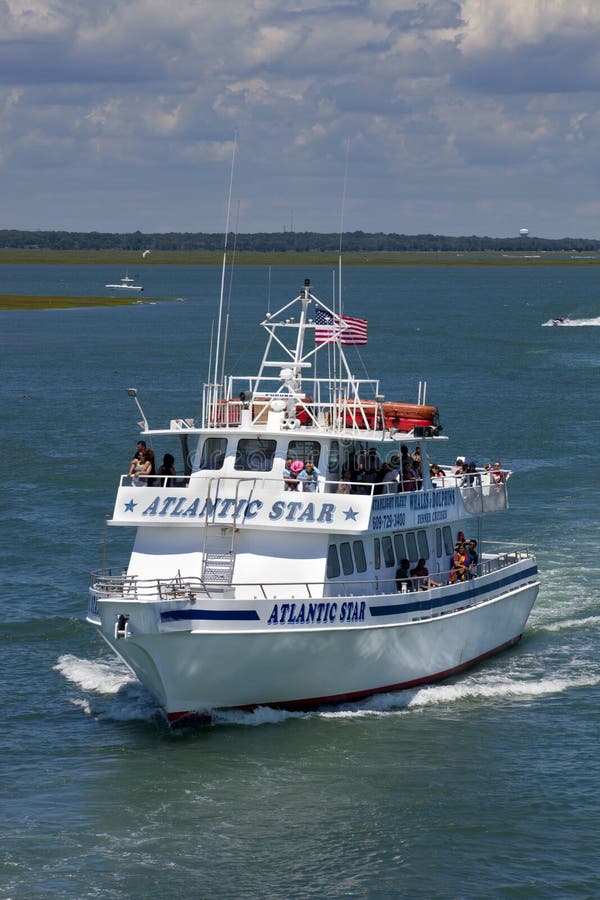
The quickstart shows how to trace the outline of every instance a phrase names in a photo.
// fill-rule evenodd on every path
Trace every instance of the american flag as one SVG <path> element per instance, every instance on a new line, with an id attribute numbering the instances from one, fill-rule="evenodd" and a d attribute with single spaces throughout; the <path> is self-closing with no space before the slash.
<path id="1" fill-rule="evenodd" d="M 315 343 L 320 344 L 330 342 L 337 339 L 343 345 L 367 345 L 367 320 L 346 316 L 340 317 L 332 314 L 318 304 L 315 311 Z"/>

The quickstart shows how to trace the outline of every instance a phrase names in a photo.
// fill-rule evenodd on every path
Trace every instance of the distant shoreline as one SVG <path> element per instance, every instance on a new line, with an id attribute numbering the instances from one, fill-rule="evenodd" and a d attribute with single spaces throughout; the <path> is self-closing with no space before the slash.
<path id="1" fill-rule="evenodd" d="M 519 251 L 412 251 L 343 252 L 342 257 L 343 266 L 519 266 L 596 265 L 600 263 L 600 252 L 579 253 L 571 250 L 551 251 L 535 251 L 524 248 Z M 120 267 L 134 267 L 139 271 L 148 266 L 163 265 L 222 265 L 223 251 L 153 251 L 144 258 L 138 251 L 106 250 L 90 251 L 86 250 L 0 249 L 0 265 L 108 265 Z M 245 251 L 235 253 L 235 265 L 284 266 L 320 266 L 335 267 L 338 263 L 338 254 L 333 252 L 271 252 Z M 230 252 L 228 257 L 230 263 L 234 255 Z"/>

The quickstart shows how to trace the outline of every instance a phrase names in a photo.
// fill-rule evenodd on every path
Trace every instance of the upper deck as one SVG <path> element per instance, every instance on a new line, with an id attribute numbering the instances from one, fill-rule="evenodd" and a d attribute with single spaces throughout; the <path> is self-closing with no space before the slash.
<path id="1" fill-rule="evenodd" d="M 267 333 L 267 345 L 256 376 L 223 376 L 217 343 L 211 381 L 204 386 L 201 417 L 173 419 L 167 429 L 150 429 L 144 417 L 144 435 L 179 439 L 184 467 L 177 467 L 178 476 L 162 483 L 154 476 L 142 490 L 122 477 L 111 524 L 201 526 L 350 533 L 406 528 L 454 521 L 507 508 L 506 475 L 497 485 L 485 470 L 473 470 L 468 477 L 454 477 L 447 466 L 445 477 L 430 479 L 427 457 L 437 442 L 443 442 L 437 407 L 426 404 L 426 386 L 420 382 L 416 403 L 385 400 L 378 380 L 355 378 L 344 349 L 349 344 L 366 342 L 366 321 L 348 318 L 316 298 L 307 279 L 299 295 L 274 313 L 268 313 L 261 324 Z M 311 491 L 290 491 L 285 478 L 286 460 L 302 467 L 312 462 L 318 469 L 318 482 Z M 423 462 L 407 475 L 411 450 L 423 442 Z"/>

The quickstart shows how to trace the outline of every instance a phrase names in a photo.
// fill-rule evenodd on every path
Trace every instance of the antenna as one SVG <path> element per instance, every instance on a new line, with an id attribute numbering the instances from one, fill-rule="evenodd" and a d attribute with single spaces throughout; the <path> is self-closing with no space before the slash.
<path id="1" fill-rule="evenodd" d="M 338 260 L 339 277 L 338 278 L 339 304 L 339 314 L 342 315 L 342 263 L 341 265 L 344 221 L 346 193 L 347 187 L 348 168 L 349 148 L 349 138 L 346 141 L 346 153 L 342 195 L 340 219 L 339 249 Z"/>
<path id="2" fill-rule="evenodd" d="M 227 350 L 229 329 L 231 300 L 233 285 L 233 276 L 235 264 L 237 248 L 237 243 L 239 231 L 240 203 L 238 199 L 237 204 L 237 210 L 234 239 L 232 254 L 232 261 L 230 269 L 229 285 L 228 290 L 226 314 L 225 319 L 225 329 L 223 339 L 223 352 L 221 366 L 221 374 L 219 383 L 224 383 L 225 373 L 226 354 Z"/>
<path id="3" fill-rule="evenodd" d="M 218 375 L 219 371 L 219 355 L 221 335 L 225 280 L 227 249 L 233 180 L 236 151 L 237 149 L 237 131 L 234 136 L 234 141 L 232 155 L 228 198 L 222 269 L 217 334 L 215 351 L 213 387 L 214 392 L 215 410 L 216 408 Z"/>

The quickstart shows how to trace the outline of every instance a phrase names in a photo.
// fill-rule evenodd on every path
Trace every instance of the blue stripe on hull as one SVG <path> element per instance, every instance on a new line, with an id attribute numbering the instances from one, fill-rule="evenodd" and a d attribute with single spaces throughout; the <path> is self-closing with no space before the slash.
<path id="1" fill-rule="evenodd" d="M 161 613 L 161 621 L 168 621 L 191 620 L 215 620 L 238 621 L 255 621 L 259 620 L 259 614 L 254 610 L 201 610 L 174 610 Z"/>

